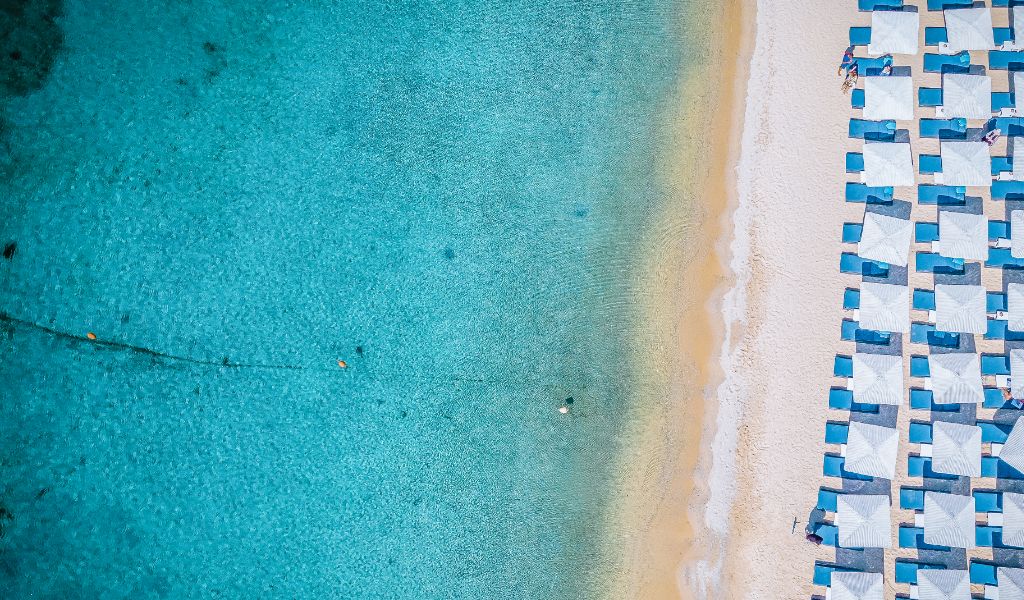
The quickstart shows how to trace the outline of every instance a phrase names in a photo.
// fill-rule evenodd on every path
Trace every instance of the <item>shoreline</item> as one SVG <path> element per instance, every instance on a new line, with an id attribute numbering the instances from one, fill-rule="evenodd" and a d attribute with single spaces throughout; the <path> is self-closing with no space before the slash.
<path id="1" fill-rule="evenodd" d="M 607 590 L 609 597 L 666 598 L 688 597 L 684 569 L 705 552 L 693 507 L 708 493 L 696 473 L 705 453 L 704 437 L 714 414 L 713 390 L 722 376 L 717 359 L 726 333 L 719 308 L 734 279 L 728 269 L 731 217 L 738 203 L 735 174 L 741 150 L 740 144 L 756 7 L 753 0 L 729 0 L 714 14 L 703 18 L 715 35 L 700 48 L 708 58 L 703 65 L 681 79 L 666 111 L 672 130 L 658 168 L 665 175 L 671 198 L 663 214 L 655 218 L 657 244 L 649 250 L 638 296 L 643 303 L 640 314 L 645 324 L 639 336 L 657 340 L 660 357 L 645 359 L 638 377 L 670 391 L 662 405 L 638 411 L 636 430 L 625 434 L 634 446 L 620 460 L 619 472 L 627 474 L 622 497 L 612 512 L 618 534 L 614 541 L 625 555 L 620 584 Z"/>

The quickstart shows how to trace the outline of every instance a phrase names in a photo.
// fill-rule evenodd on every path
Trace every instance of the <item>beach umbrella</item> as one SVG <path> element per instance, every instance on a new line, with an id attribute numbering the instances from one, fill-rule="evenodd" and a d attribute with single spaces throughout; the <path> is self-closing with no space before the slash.
<path id="1" fill-rule="evenodd" d="M 1018 181 L 1024 181 L 1024 141 L 1019 137 L 1013 136 L 1007 138 L 1007 149 L 1011 164 L 1011 168 L 1010 175 L 1011 179 Z M 1019 158 L 1016 154 L 1022 154 Z M 1018 153 L 1017 150 L 1022 150 Z"/>
<path id="2" fill-rule="evenodd" d="M 1019 94 L 1015 92 L 1018 90 L 1024 91 L 1024 71 L 1013 71 L 1012 80 L 1014 95 L 1014 106 L 1018 113 L 1019 114 L 1024 114 L 1024 94 Z M 1019 43 L 1024 44 L 1024 30 L 1016 30 L 1021 32 L 1020 36 L 1021 40 Z"/>
<path id="3" fill-rule="evenodd" d="M 892 546 L 889 496 L 885 495 L 868 495 L 840 494 L 837 499 L 836 523 L 839 545 L 845 548 L 888 548 Z"/>
<path id="4" fill-rule="evenodd" d="M 852 421 L 849 426 L 845 457 L 845 469 L 858 474 L 889 479 L 894 479 L 899 436 L 897 429 L 869 424 L 857 421 Z"/>
<path id="5" fill-rule="evenodd" d="M 991 160 L 989 154 L 989 146 L 983 141 L 943 141 L 940 145 L 940 151 L 942 170 L 941 182 L 946 185 L 959 186 L 991 186 Z"/>
<path id="6" fill-rule="evenodd" d="M 1013 349 L 1009 351 L 1010 367 L 1010 371 L 1011 395 L 1016 398 L 1020 398 L 1024 399 L 1024 349 Z"/>
<path id="7" fill-rule="evenodd" d="M 1003 515 L 1002 520 L 1002 541 L 1004 545 L 1016 547 L 1024 547 L 1024 494 L 1008 492 L 1002 492 Z"/>
<path id="8" fill-rule="evenodd" d="M 932 426 L 933 449 L 932 454 L 932 468 L 936 471 L 944 473 L 973 477 L 981 477 L 981 449 L 982 439 L 981 428 L 975 425 L 966 425 L 948 422 L 936 421 Z"/>
<path id="9" fill-rule="evenodd" d="M 987 331 L 986 305 L 986 289 L 979 285 L 961 285 L 935 284 L 936 328 L 941 331 L 983 334 Z"/>
<path id="10" fill-rule="evenodd" d="M 946 211 L 939 211 L 939 254 L 944 257 L 972 260 L 986 260 L 988 256 L 988 222 L 984 215 Z"/>
<path id="11" fill-rule="evenodd" d="M 918 569 L 917 574 L 918 600 L 971 600 L 971 587 L 968 570 L 928 569 Z"/>
<path id="12" fill-rule="evenodd" d="M 863 111 L 863 118 L 871 120 L 912 120 L 914 116 L 914 106 L 913 83 L 912 77 L 906 76 L 890 76 L 869 76 L 862 78 L 864 82 L 865 101 Z"/>
<path id="13" fill-rule="evenodd" d="M 865 183 L 870 186 L 882 187 L 889 186 L 911 186 L 915 185 L 915 179 L 911 148 L 910 143 L 880 142 L 871 142 L 864 145 L 863 151 Z"/>
<path id="14" fill-rule="evenodd" d="M 1024 421 L 1018 418 L 1015 422 L 1010 432 L 999 453 L 999 459 L 1019 471 L 1024 472 L 1024 426 L 1021 425 Z"/>
<path id="15" fill-rule="evenodd" d="M 851 389 L 857 402 L 861 403 L 872 404 L 901 405 L 904 395 L 904 372 L 903 359 L 901 355 L 887 355 L 864 353 L 854 353 L 852 363 L 852 370 L 853 374 Z"/>
<path id="16" fill-rule="evenodd" d="M 946 404 L 979 403 L 984 401 L 984 392 L 981 378 L 980 363 L 978 355 L 974 353 L 946 353 L 928 355 L 931 384 L 933 392 L 933 401 L 938 404 Z"/>
<path id="17" fill-rule="evenodd" d="M 999 600 L 1024 600 L 1024 569 L 1007 567 L 997 567 L 996 572 L 997 588 L 997 592 Z"/>
<path id="18" fill-rule="evenodd" d="M 902 219 L 876 213 L 869 212 L 865 213 L 861 238 L 858 244 L 857 254 L 862 258 L 879 261 L 898 266 L 907 266 L 909 250 L 911 244 L 913 229 L 913 223 L 908 219 Z M 1024 226 L 1022 226 L 1022 238 L 1024 238 Z"/>
<path id="19" fill-rule="evenodd" d="M 829 596 L 831 600 L 883 600 L 883 575 L 879 573 L 873 573 L 854 571 L 832 571 Z"/>
<path id="20" fill-rule="evenodd" d="M 926 491 L 924 502 L 924 539 L 926 544 L 959 548 L 975 548 L 975 501 L 973 497 L 939 492 Z"/>
<path id="21" fill-rule="evenodd" d="M 991 79 L 986 75 L 976 75 L 960 73 L 945 73 L 942 78 L 942 108 L 944 116 L 948 118 L 955 118 L 989 119 L 992 115 L 992 86 Z"/>
<path id="22" fill-rule="evenodd" d="M 1010 283 L 1007 287 L 1007 315 L 1008 329 L 1015 331 L 1024 331 L 1024 284 L 1014 283 Z"/>
<path id="23" fill-rule="evenodd" d="M 1015 258 L 1024 258 L 1024 210 L 1012 210 L 1010 216 L 1011 254 Z M 1022 165 L 1024 165 L 1024 154 L 1022 154 Z"/>
<path id="24" fill-rule="evenodd" d="M 995 48 L 993 27 L 990 9 L 986 7 L 951 9 L 944 11 L 949 52 L 958 52 L 964 50 L 989 50 Z"/>
<path id="25" fill-rule="evenodd" d="M 871 37 L 868 47 L 868 53 L 872 55 L 893 54 L 910 54 L 915 55 L 919 53 L 918 36 L 920 25 L 919 15 L 915 12 L 893 11 L 871 11 Z"/>
<path id="26" fill-rule="evenodd" d="M 1016 5 L 1011 7 L 1011 24 L 1013 32 L 1013 39 L 1017 44 L 1019 46 L 1024 45 L 1024 6 Z"/>
<path id="27" fill-rule="evenodd" d="M 886 284 L 874 282 L 863 282 L 861 286 L 861 296 L 859 314 L 859 322 L 861 328 L 878 331 L 899 332 L 908 332 L 910 328 L 910 301 L 909 288 L 902 285 Z"/>

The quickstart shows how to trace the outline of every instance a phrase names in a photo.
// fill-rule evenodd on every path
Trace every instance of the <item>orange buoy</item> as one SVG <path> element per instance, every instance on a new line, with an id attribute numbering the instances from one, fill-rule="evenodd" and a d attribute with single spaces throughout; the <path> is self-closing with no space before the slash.
<path id="1" fill-rule="evenodd" d="M 97 336 L 92 332 L 88 332 L 86 336 L 89 340 L 96 340 L 97 338 Z"/>
<path id="2" fill-rule="evenodd" d="M 340 360 L 340 358 L 337 362 L 339 367 L 342 368 L 347 368 L 347 364 L 344 360 Z"/>

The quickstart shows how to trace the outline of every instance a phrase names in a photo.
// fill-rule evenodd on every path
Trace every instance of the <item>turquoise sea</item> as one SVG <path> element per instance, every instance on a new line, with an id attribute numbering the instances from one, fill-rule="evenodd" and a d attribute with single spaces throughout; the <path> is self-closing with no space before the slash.
<path id="1" fill-rule="evenodd" d="M 634 336 L 645 232 L 669 198 L 656 170 L 665 139 L 662 117 L 687 66 L 686 1 L 554 2 L 547 0 L 378 3 L 355 0 L 11 1 L 0 4 L 0 245 L 0 587 L 5 598 L 594 598 L 621 558 L 601 542 L 614 466 L 630 404 L 659 393 L 630 380 L 645 350 Z M 570 396 L 575 401 L 566 417 L 556 410 Z"/>

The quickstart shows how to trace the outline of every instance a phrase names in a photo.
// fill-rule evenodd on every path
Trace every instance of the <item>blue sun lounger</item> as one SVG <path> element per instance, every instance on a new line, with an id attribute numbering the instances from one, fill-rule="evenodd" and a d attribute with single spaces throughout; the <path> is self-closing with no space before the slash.
<path id="1" fill-rule="evenodd" d="M 845 341 L 854 341 L 859 343 L 863 343 L 881 345 L 887 345 L 891 339 L 891 332 L 886 332 L 860 328 L 859 322 L 849 319 L 843 319 L 841 327 L 841 339 Z"/>
<path id="2" fill-rule="evenodd" d="M 1012 137 L 1024 136 L 1024 118 L 1018 117 L 996 117 L 994 121 L 993 127 L 1000 129 L 1002 136 Z"/>
<path id="3" fill-rule="evenodd" d="M 992 184 L 991 193 L 993 200 L 1020 200 L 1024 199 L 1024 181 L 995 180 Z"/>
<path id="4" fill-rule="evenodd" d="M 835 377 L 844 377 L 848 378 L 853 376 L 852 357 L 844 355 L 836 355 L 834 362 L 834 368 L 833 372 Z"/>
<path id="5" fill-rule="evenodd" d="M 998 220 L 990 220 L 988 227 L 988 237 L 991 242 L 999 239 L 1010 239 L 1011 234 L 1009 222 Z"/>
<path id="6" fill-rule="evenodd" d="M 977 426 L 982 430 L 982 443 L 1005 443 L 1013 425 L 1003 425 L 992 422 L 984 421 L 978 421 Z"/>
<path id="7" fill-rule="evenodd" d="M 883 56 L 876 58 L 855 57 L 854 60 L 858 67 L 858 72 L 862 75 L 872 76 L 881 74 L 881 71 L 887 66 L 892 64 L 892 58 L 888 56 Z"/>
<path id="8" fill-rule="evenodd" d="M 822 472 L 823 476 L 830 477 L 840 478 L 848 480 L 867 481 L 873 480 L 873 477 L 852 472 L 845 470 L 845 458 L 837 455 L 825 454 L 824 456 Z"/>
<path id="9" fill-rule="evenodd" d="M 990 267 L 994 267 L 1008 269 L 1024 268 L 1024 259 L 1020 259 L 1012 257 L 1010 248 L 989 248 L 989 258 L 985 262 L 985 266 Z"/>
<path id="10" fill-rule="evenodd" d="M 854 46 L 865 46 L 870 44 L 871 36 L 871 27 L 860 26 L 858 27 L 849 27 L 849 45 Z"/>
<path id="11" fill-rule="evenodd" d="M 1007 295 L 1001 292 L 986 292 L 986 312 L 993 313 L 1007 310 Z"/>
<path id="12" fill-rule="evenodd" d="M 826 423 L 825 438 L 825 442 L 829 444 L 843 444 L 847 443 L 848 437 L 849 427 L 848 423 L 842 422 L 829 421 Z"/>
<path id="13" fill-rule="evenodd" d="M 924 563 L 908 559 L 901 558 L 896 560 L 895 565 L 895 582 L 914 585 L 918 584 L 918 571 L 921 569 L 946 569 L 945 565 L 932 563 Z"/>
<path id="14" fill-rule="evenodd" d="M 912 307 L 916 310 L 936 310 L 935 298 L 935 294 L 933 290 L 918 289 L 914 289 L 912 295 Z"/>
<path id="15" fill-rule="evenodd" d="M 1002 543 L 1001 535 L 1002 531 L 1002 527 L 984 526 L 979 526 L 976 526 L 976 541 L 975 543 L 977 547 L 1000 548 L 1005 547 Z"/>
<path id="16" fill-rule="evenodd" d="M 997 585 L 996 575 L 997 571 L 997 565 L 993 563 L 983 562 L 972 559 L 969 568 L 969 578 L 971 583 L 977 585 Z"/>
<path id="17" fill-rule="evenodd" d="M 920 184 L 918 187 L 918 203 L 924 205 L 939 205 L 943 206 L 960 205 L 965 205 L 966 187 L 962 186 L 951 186 L 931 184 Z M 939 167 L 941 171 L 941 161 Z"/>
<path id="18" fill-rule="evenodd" d="M 819 490 L 816 508 L 829 512 L 836 512 L 837 508 L 837 499 L 840 492 L 824 488 L 820 488 Z"/>
<path id="19" fill-rule="evenodd" d="M 918 93 L 918 104 L 922 107 L 935 107 L 942 106 L 943 102 L 942 89 L 938 88 L 920 87 Z"/>
<path id="20" fill-rule="evenodd" d="M 963 118 L 940 119 L 928 118 L 921 118 L 919 124 L 920 137 L 925 138 L 936 138 L 946 140 L 961 140 L 966 139 L 967 120 Z"/>
<path id="21" fill-rule="evenodd" d="M 879 187 L 868 186 L 862 183 L 847 182 L 845 188 L 845 198 L 847 202 L 874 204 L 891 204 L 893 197 L 893 187 L 889 186 Z"/>
<path id="22" fill-rule="evenodd" d="M 835 525 L 822 523 L 817 525 L 814 531 L 815 534 L 822 538 L 822 544 L 831 547 L 838 547 L 838 531 Z"/>
<path id="23" fill-rule="evenodd" d="M 915 241 L 919 243 L 930 243 L 939 240 L 939 232 L 938 223 L 919 222 L 915 224 L 914 230 L 915 234 Z"/>
<path id="24" fill-rule="evenodd" d="M 891 120 L 875 121 L 856 118 L 851 118 L 849 124 L 849 137 L 857 139 L 862 139 L 870 141 L 891 141 L 895 138 L 896 124 L 895 120 Z"/>
<path id="25" fill-rule="evenodd" d="M 918 388 L 910 388 L 910 405 L 911 409 L 920 410 L 929 410 L 933 412 L 959 412 L 960 404 L 940 404 L 934 403 L 934 396 L 932 391 Z"/>
<path id="26" fill-rule="evenodd" d="M 935 472 L 932 468 L 932 462 L 931 458 L 915 455 L 908 456 L 908 476 L 931 479 L 956 480 L 959 476 L 951 474 Z"/>
<path id="27" fill-rule="evenodd" d="M 879 405 L 873 404 L 860 403 L 856 402 L 852 391 L 844 388 L 831 387 L 829 393 L 829 408 L 836 410 L 843 410 L 860 413 L 879 413 Z"/>
<path id="28" fill-rule="evenodd" d="M 925 489 L 902 487 L 900 490 L 900 508 L 907 510 L 924 510 L 924 499 Z"/>
<path id="29" fill-rule="evenodd" d="M 984 390 L 984 398 L 983 405 L 985 408 L 1006 409 L 1019 409 L 1004 398 L 1002 391 L 998 388 L 990 387 L 986 387 Z"/>
<path id="30" fill-rule="evenodd" d="M 934 174 L 942 171 L 941 155 L 921 154 L 919 158 L 919 172 L 923 174 Z"/>
<path id="31" fill-rule="evenodd" d="M 1015 106 L 1015 101 L 1013 92 L 993 92 L 991 95 L 992 112 L 997 113 L 1003 109 Z"/>
<path id="32" fill-rule="evenodd" d="M 851 108 L 856 109 L 864 109 L 866 101 L 865 92 L 863 89 L 853 89 L 851 92 Z"/>
<path id="33" fill-rule="evenodd" d="M 924 71 L 932 73 L 968 73 L 970 66 L 970 55 L 968 51 L 963 51 L 953 55 L 947 55 L 931 53 L 924 54 Z"/>
<path id="34" fill-rule="evenodd" d="M 980 513 L 995 512 L 1002 512 L 1002 496 L 1001 492 L 995 491 L 973 490 L 972 494 L 975 499 L 976 505 L 976 512 Z"/>
<path id="35" fill-rule="evenodd" d="M 1007 156 L 991 156 L 991 174 L 994 176 L 998 176 L 1000 172 L 1007 172 L 1012 171 L 1012 165 L 1011 158 Z"/>
<path id="36" fill-rule="evenodd" d="M 864 161 L 863 154 L 858 152 L 848 152 L 846 155 L 846 171 L 849 173 L 856 173 L 864 171 Z"/>
<path id="37" fill-rule="evenodd" d="M 985 339 L 1011 341 L 1024 341 L 1024 332 L 1010 331 L 1008 328 L 1008 322 L 1004 319 L 989 319 L 987 322 L 987 328 L 983 338 Z"/>
<path id="38" fill-rule="evenodd" d="M 832 564 L 829 564 L 818 561 L 815 562 L 813 581 L 815 585 L 830 587 L 831 583 L 831 576 L 833 572 L 853 572 L 859 570 Z"/>
<path id="39" fill-rule="evenodd" d="M 854 274 L 871 277 L 884 277 L 888 275 L 889 269 L 889 265 L 886 263 L 864 259 L 853 253 L 842 253 L 840 263 L 840 269 L 841 273 Z"/>
<path id="40" fill-rule="evenodd" d="M 972 0 L 928 0 L 927 3 L 928 10 L 933 11 L 943 10 L 953 8 L 970 8 L 973 4 Z"/>
<path id="41" fill-rule="evenodd" d="M 903 0 L 858 0 L 858 9 L 861 11 L 869 11 L 891 9 L 895 9 L 903 7 Z"/>
<path id="42" fill-rule="evenodd" d="M 932 437 L 932 427 L 931 423 L 921 422 L 916 422 L 912 421 L 909 426 L 909 439 L 910 443 L 923 444 L 931 444 L 933 440 Z"/>
<path id="43" fill-rule="evenodd" d="M 930 368 L 927 356 L 916 355 L 912 355 L 911 358 L 910 372 L 912 377 L 930 377 Z"/>
<path id="44" fill-rule="evenodd" d="M 981 374 L 990 376 L 995 375 L 1009 375 L 1010 371 L 1009 356 L 1004 354 L 987 354 L 983 353 L 980 357 L 980 364 Z"/>
<path id="45" fill-rule="evenodd" d="M 943 257 L 936 253 L 928 252 L 917 252 L 915 256 L 915 269 L 919 272 L 927 272 L 941 274 L 963 274 L 965 270 L 964 267 L 964 260 L 959 258 L 951 258 Z"/>
<path id="46" fill-rule="evenodd" d="M 991 0 L 991 6 L 995 7 L 1024 6 L 1024 0 Z"/>
<path id="47" fill-rule="evenodd" d="M 981 466 L 982 477 L 1019 480 L 1024 478 L 1024 473 L 1018 471 L 1005 462 L 996 457 L 988 456 L 983 456 Z"/>
<path id="48" fill-rule="evenodd" d="M 843 301 L 843 309 L 850 310 L 858 309 L 860 305 L 860 290 L 852 288 L 848 288 L 844 290 Z"/>
<path id="49" fill-rule="evenodd" d="M 1013 35 L 1012 28 L 1008 27 L 994 27 L 993 29 L 994 41 L 996 46 L 1000 46 L 1004 43 L 1013 40 Z"/>
<path id="50" fill-rule="evenodd" d="M 947 42 L 948 40 L 947 31 L 945 27 L 925 27 L 925 46 L 936 46 L 940 43 Z"/>
<path id="51" fill-rule="evenodd" d="M 989 68 L 993 70 L 1019 70 L 1024 69 L 1024 52 L 1016 51 L 990 50 L 989 53 Z"/>
<path id="52" fill-rule="evenodd" d="M 936 326 L 929 323 L 915 322 L 911 324 L 910 339 L 911 343 L 925 344 L 938 347 L 955 348 L 959 346 L 960 342 L 960 334 L 956 332 L 947 332 L 937 330 Z"/>
<path id="53" fill-rule="evenodd" d="M 927 544 L 924 540 L 924 529 L 915 527 L 901 525 L 899 528 L 898 538 L 899 548 L 914 548 L 928 550 L 947 550 L 948 547 Z"/>
<path id="54" fill-rule="evenodd" d="M 842 243 L 858 243 L 861 238 L 863 230 L 863 225 L 859 223 L 844 223 L 842 230 Z"/>

